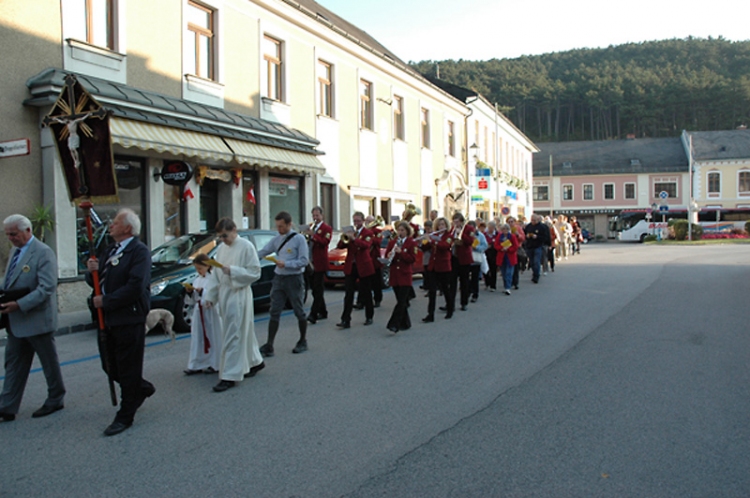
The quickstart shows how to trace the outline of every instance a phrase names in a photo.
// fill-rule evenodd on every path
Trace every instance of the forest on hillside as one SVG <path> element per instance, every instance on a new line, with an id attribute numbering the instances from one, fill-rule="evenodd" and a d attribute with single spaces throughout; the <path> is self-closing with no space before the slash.
<path id="1" fill-rule="evenodd" d="M 678 136 L 684 128 L 692 131 L 725 130 L 750 124 L 750 41 L 734 42 L 719 38 L 687 38 L 619 45 L 601 49 L 583 49 L 510 59 L 479 61 L 457 60 L 411 62 L 412 68 L 427 76 L 439 79 L 477 91 L 500 108 L 515 125 L 535 142 L 626 138 L 630 134 L 640 137 L 659 137 Z"/>

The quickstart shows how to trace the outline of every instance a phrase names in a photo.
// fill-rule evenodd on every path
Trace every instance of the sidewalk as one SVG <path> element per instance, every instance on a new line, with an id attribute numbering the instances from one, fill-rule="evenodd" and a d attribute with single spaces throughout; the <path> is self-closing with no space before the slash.
<path id="1" fill-rule="evenodd" d="M 88 330 L 95 329 L 96 325 L 91 320 L 91 314 L 88 310 L 78 311 L 79 312 L 62 313 L 58 314 L 58 328 L 54 336 L 59 336 Z M 6 329 L 0 329 L 0 347 L 4 347 L 7 337 Z"/>

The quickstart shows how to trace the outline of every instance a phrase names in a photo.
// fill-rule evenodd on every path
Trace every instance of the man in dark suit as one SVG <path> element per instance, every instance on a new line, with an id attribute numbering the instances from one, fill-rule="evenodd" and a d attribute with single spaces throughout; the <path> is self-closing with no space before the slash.
<path id="1" fill-rule="evenodd" d="M 142 378 L 142 374 L 145 340 L 145 322 L 150 306 L 149 286 L 150 280 L 151 258 L 149 248 L 138 239 L 141 225 L 139 217 L 131 210 L 121 209 L 110 225 L 109 232 L 115 243 L 101 253 L 98 261 L 89 259 L 87 281 L 92 284 L 91 271 L 100 270 L 103 295 L 92 297 L 93 307 L 103 309 L 106 328 L 103 341 L 100 336 L 99 348 L 103 368 L 113 380 L 119 383 L 121 388 L 121 404 L 113 422 L 105 429 L 104 434 L 110 436 L 121 433 L 132 425 L 135 413 L 147 397 L 154 394 L 155 386 Z"/>
<path id="2" fill-rule="evenodd" d="M 7 298 L 0 308 L 8 336 L 5 352 L 5 362 L 6 374 L 0 399 L 0 421 L 13 421 L 17 415 L 35 352 L 39 357 L 48 386 L 48 395 L 44 405 L 32 414 L 33 418 L 43 417 L 62 409 L 65 390 L 53 335 L 57 328 L 57 305 L 56 292 L 58 271 L 55 254 L 51 249 L 32 235 L 31 224 L 28 218 L 16 214 L 4 219 L 5 234 L 15 248 L 8 263 L 2 289 Z"/>

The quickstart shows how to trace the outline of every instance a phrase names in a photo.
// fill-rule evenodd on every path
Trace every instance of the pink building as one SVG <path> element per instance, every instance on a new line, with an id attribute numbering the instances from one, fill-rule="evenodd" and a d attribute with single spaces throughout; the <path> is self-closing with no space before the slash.
<path id="1" fill-rule="evenodd" d="M 638 139 L 552 143 L 536 144 L 542 150 L 534 156 L 533 170 L 534 174 L 533 189 L 534 211 L 540 214 L 563 214 L 576 217 L 591 234 L 608 238 L 608 220 L 622 209 L 648 208 L 655 204 L 665 204 L 671 209 L 686 208 L 689 188 L 688 160 L 680 138 L 668 138 L 652 139 Z M 660 197 L 661 192 L 666 192 L 666 200 Z"/>

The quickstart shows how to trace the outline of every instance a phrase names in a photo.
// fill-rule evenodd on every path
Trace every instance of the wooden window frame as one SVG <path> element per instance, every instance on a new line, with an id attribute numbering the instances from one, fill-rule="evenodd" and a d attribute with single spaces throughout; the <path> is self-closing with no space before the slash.
<path id="1" fill-rule="evenodd" d="M 721 171 L 708 171 L 706 179 L 706 189 L 707 197 L 712 198 L 721 198 Z M 715 186 L 718 188 L 714 191 L 711 190 L 712 176 L 715 175 L 719 178 L 716 181 L 717 185 Z"/>
<path id="2" fill-rule="evenodd" d="M 636 185 L 634 182 L 626 182 L 623 186 L 623 198 L 626 200 L 633 200 L 637 198 Z M 632 197 L 629 197 L 627 192 L 628 186 L 632 186 L 633 188 L 633 193 Z"/>
<path id="3" fill-rule="evenodd" d="M 321 59 L 318 59 L 318 68 L 323 70 L 326 76 L 318 75 L 319 97 L 319 114 L 327 117 L 334 118 L 333 87 L 333 65 Z"/>
<path id="4" fill-rule="evenodd" d="M 573 184 L 563 184 L 562 187 L 562 200 L 565 201 L 574 201 L 574 188 Z M 569 198 L 566 198 L 566 191 L 570 192 Z"/>
<path id="5" fill-rule="evenodd" d="M 360 129 L 374 131 L 373 122 L 373 101 L 372 97 L 373 93 L 373 83 L 362 78 L 360 78 Z"/>
<path id="6" fill-rule="evenodd" d="M 744 169 L 737 172 L 737 189 L 738 197 L 750 197 L 750 170 Z M 741 186 L 743 181 L 742 179 L 743 175 L 747 175 L 745 180 L 746 184 L 747 190 L 741 190 Z"/>
<path id="7" fill-rule="evenodd" d="M 585 183 L 581 185 L 582 187 L 582 200 L 585 201 L 591 201 L 595 200 L 594 184 L 592 183 Z M 590 187 L 590 194 L 591 194 L 590 198 L 586 198 L 587 187 Z"/>
<path id="8" fill-rule="evenodd" d="M 269 54 L 265 52 L 265 43 L 263 43 L 263 59 L 266 66 L 266 79 L 265 83 L 266 91 L 266 98 L 280 102 L 284 102 L 283 67 L 283 41 L 264 33 L 263 40 L 271 42 L 276 48 L 276 54 Z M 272 74 L 275 75 L 275 86 L 271 77 Z"/>
<path id="9" fill-rule="evenodd" d="M 116 52 L 115 35 L 115 28 L 114 23 L 115 17 L 114 13 L 115 7 L 114 0 L 105 0 L 107 12 L 107 27 L 107 44 L 105 48 Z M 94 38 L 95 24 L 93 13 L 93 7 L 96 0 L 85 0 L 86 34 L 86 42 L 91 45 L 98 46 Z"/>
<path id="10" fill-rule="evenodd" d="M 603 200 L 616 200 L 615 184 L 610 182 L 607 183 L 603 183 L 602 187 L 603 189 Z M 607 187 L 610 186 L 611 188 L 611 197 L 607 197 Z"/>
<path id="11" fill-rule="evenodd" d="M 215 55 L 215 10 L 202 4 L 189 0 L 188 7 L 192 7 L 209 14 L 209 28 L 189 23 L 187 29 L 194 34 L 196 51 L 193 55 L 194 58 L 195 76 L 210 80 L 215 81 L 216 72 Z M 208 67 L 209 75 L 199 74 L 202 66 L 202 62 L 200 55 L 201 37 L 206 37 L 209 41 L 208 58 L 209 56 Z"/>

